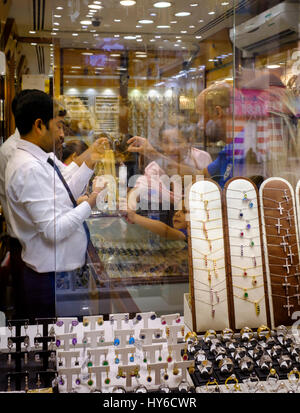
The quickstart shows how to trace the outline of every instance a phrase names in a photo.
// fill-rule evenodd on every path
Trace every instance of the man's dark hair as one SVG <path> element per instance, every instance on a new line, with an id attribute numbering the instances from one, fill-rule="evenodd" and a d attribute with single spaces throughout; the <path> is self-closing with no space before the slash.
<path id="1" fill-rule="evenodd" d="M 18 129 L 21 136 L 28 134 L 32 129 L 34 123 L 37 119 L 41 119 L 48 129 L 50 119 L 54 119 L 54 105 L 53 100 L 51 96 L 41 91 L 38 90 L 31 93 L 28 93 L 24 96 L 18 99 L 15 115 L 16 126 Z"/>
<path id="2" fill-rule="evenodd" d="M 37 89 L 25 89 L 20 92 L 16 94 L 11 104 L 12 114 L 13 112 L 14 118 L 16 114 L 16 110 L 17 104 L 19 100 L 20 99 L 30 93 L 35 92 L 39 92 L 39 90 Z"/>

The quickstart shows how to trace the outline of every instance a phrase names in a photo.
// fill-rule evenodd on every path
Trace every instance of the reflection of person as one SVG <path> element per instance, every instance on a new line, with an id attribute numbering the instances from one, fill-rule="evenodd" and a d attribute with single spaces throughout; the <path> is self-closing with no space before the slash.
<path id="1" fill-rule="evenodd" d="M 78 156 L 88 149 L 88 145 L 84 142 L 83 141 L 78 139 L 79 140 L 71 140 L 67 142 L 63 145 L 62 156 L 62 161 L 65 165 L 69 165 L 71 162 L 75 161 Z"/>
<path id="2" fill-rule="evenodd" d="M 157 141 L 154 146 L 145 138 L 137 136 L 131 138 L 126 142 L 129 144 L 128 149 L 129 152 L 135 152 L 145 156 L 150 162 L 145 169 L 143 176 L 139 177 L 136 183 L 136 187 L 141 188 L 147 188 L 152 192 L 157 191 L 163 199 L 166 196 L 173 203 L 181 200 L 182 194 L 176 196 L 178 191 L 167 188 L 161 176 L 168 176 L 177 175 L 181 176 L 188 175 L 198 175 L 202 174 L 202 169 L 206 167 L 211 161 L 210 155 L 206 152 L 193 147 L 191 142 L 189 142 L 182 129 L 175 126 L 163 125 L 159 133 Z M 182 184 L 181 181 L 179 184 L 181 189 Z"/>
<path id="3" fill-rule="evenodd" d="M 7 196 L 8 216 L 13 232 L 22 245 L 22 259 L 24 263 L 24 268 L 18 280 L 18 288 L 23 292 L 20 313 L 21 318 L 50 317 L 55 316 L 55 271 L 71 271 L 83 266 L 86 258 L 86 250 L 88 239 L 84 224 L 84 220 L 90 216 L 91 208 L 95 205 L 98 192 L 92 193 L 88 199 L 75 208 L 71 198 L 71 194 L 75 199 L 80 195 L 85 174 L 85 186 L 94 171 L 88 167 L 94 165 L 95 161 L 90 161 L 81 165 L 81 182 L 76 187 L 76 172 L 72 180 L 72 191 L 66 184 L 58 167 L 59 162 L 51 151 L 55 145 L 63 136 L 63 127 L 60 120 L 57 116 L 57 109 L 50 96 L 42 92 L 36 92 L 29 94 L 18 100 L 16 111 L 16 124 L 21 137 L 14 154 L 7 164 L 5 179 L 5 185 Z M 84 159 L 88 160 L 91 154 L 86 151 Z"/>
<path id="4" fill-rule="evenodd" d="M 128 208 L 126 218 L 128 222 L 139 225 L 144 228 L 149 230 L 154 233 L 164 238 L 172 240 L 186 240 L 187 236 L 187 223 L 185 213 L 186 215 L 186 210 L 178 210 L 174 213 L 172 221 L 173 226 L 170 226 L 158 220 L 145 217 L 138 214 L 134 211 Z"/>

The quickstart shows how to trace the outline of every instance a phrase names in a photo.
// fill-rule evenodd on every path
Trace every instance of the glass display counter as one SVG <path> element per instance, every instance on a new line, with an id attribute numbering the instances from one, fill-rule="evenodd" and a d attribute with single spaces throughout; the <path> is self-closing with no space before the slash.
<path id="1" fill-rule="evenodd" d="M 56 281 L 57 300 L 58 314 L 62 316 L 96 314 L 107 314 L 113 312 L 125 312 L 134 313 L 155 310 L 157 314 L 172 312 L 183 313 L 183 296 L 188 290 L 188 253 L 187 242 L 183 241 L 166 240 L 139 226 L 128 223 L 120 216 L 107 216 L 96 213 L 91 215 L 88 223 L 91 234 L 92 247 L 88 250 L 91 262 L 88 266 L 90 270 L 83 273 L 71 274 L 67 273 L 59 274 Z"/>

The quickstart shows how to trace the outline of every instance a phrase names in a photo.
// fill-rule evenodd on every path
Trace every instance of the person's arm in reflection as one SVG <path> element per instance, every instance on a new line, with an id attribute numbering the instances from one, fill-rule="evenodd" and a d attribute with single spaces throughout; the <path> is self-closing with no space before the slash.
<path id="1" fill-rule="evenodd" d="M 190 174 L 198 175 L 202 175 L 207 178 L 207 168 L 199 169 L 195 168 L 197 167 L 187 165 L 180 162 L 180 163 L 156 150 L 149 142 L 147 139 L 139 136 L 134 136 L 127 141 L 128 147 L 128 152 L 135 152 L 145 156 L 147 158 L 152 161 L 153 160 L 161 159 L 164 161 L 164 165 L 168 165 L 169 169 L 174 169 L 174 173 L 178 173 L 181 175 L 192 175 Z"/>
<path id="2" fill-rule="evenodd" d="M 134 211 L 129 208 L 126 209 L 124 216 L 127 221 L 132 224 L 136 224 L 164 238 L 172 240 L 186 240 L 187 236 L 187 223 L 185 217 L 185 212 L 181 210 L 176 211 L 173 217 L 173 227 L 169 226 L 161 221 L 145 217 L 138 214 Z"/>
<path id="3" fill-rule="evenodd" d="M 103 158 L 105 150 L 110 148 L 109 143 L 109 142 L 107 138 L 99 138 L 89 146 L 87 150 L 85 150 L 82 154 L 78 155 L 74 161 L 78 166 L 80 166 L 85 162 L 86 165 L 91 169 L 93 169 L 96 163 Z"/>

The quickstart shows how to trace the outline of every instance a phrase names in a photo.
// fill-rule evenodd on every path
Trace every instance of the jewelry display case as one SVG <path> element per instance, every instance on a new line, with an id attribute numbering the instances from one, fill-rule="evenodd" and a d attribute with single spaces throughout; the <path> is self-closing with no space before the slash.
<path id="1" fill-rule="evenodd" d="M 65 273 L 59 275 L 56 284 L 56 294 L 58 314 L 67 316 L 100 314 L 107 314 L 111 312 L 125 312 L 134 313 L 151 310 L 155 301 L 155 309 L 158 314 L 176 312 L 183 313 L 183 296 L 188 290 L 188 251 L 186 242 L 179 240 L 166 240 L 141 227 L 126 222 L 122 217 L 97 213 L 91 216 L 88 222 L 91 234 L 92 247 L 89 252 L 90 260 L 89 271 L 77 275 Z"/>

